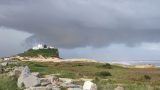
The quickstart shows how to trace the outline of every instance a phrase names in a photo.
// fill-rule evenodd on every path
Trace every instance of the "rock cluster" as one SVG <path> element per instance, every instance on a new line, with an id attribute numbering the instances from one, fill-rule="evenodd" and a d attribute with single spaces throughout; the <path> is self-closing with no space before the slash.
<path id="1" fill-rule="evenodd" d="M 45 76 L 44 78 L 40 78 L 39 75 L 39 73 L 33 72 L 32 74 L 29 68 L 28 67 L 27 65 L 26 67 L 22 68 L 23 67 L 19 68 L 15 68 L 12 73 L 15 74 L 16 74 L 15 72 L 21 71 L 21 74 L 20 74 L 18 79 L 17 86 L 22 89 L 29 90 L 61 90 L 61 87 L 65 87 L 69 89 L 67 90 L 82 90 L 82 86 L 81 85 L 77 85 L 72 83 L 72 79 L 63 78 L 59 78 L 55 76 L 49 75 Z M 23 69 L 22 71 L 20 70 Z M 91 90 L 93 89 L 88 89 Z"/>
<path id="2" fill-rule="evenodd" d="M 17 85 L 20 89 L 29 90 L 61 90 L 62 87 L 67 88 L 67 90 L 98 90 L 97 87 L 97 85 L 90 81 L 89 80 L 84 82 L 83 86 L 74 84 L 72 79 L 66 78 L 59 78 L 54 75 L 47 75 L 42 78 L 40 78 L 39 72 L 31 72 L 28 66 L 22 67 L 23 66 L 19 66 L 19 62 L 17 61 L 3 61 L 3 59 L 0 63 L 0 73 L 8 73 L 10 77 L 11 76 L 12 76 L 16 77 L 17 81 Z M 124 90 L 124 88 L 119 86 L 118 87 L 113 90 Z M 9 65 L 15 65 L 15 67 L 11 68 L 7 67 Z"/>
<path id="3" fill-rule="evenodd" d="M 37 72 L 32 72 L 32 74 L 28 66 L 24 67 L 18 67 L 13 70 L 14 75 L 20 72 L 22 73 L 19 76 L 17 84 L 19 88 L 26 90 L 61 90 L 61 87 L 69 88 L 66 90 L 97 90 L 97 85 L 90 81 L 85 81 L 83 85 L 84 86 L 73 84 L 73 80 L 68 78 L 59 78 L 53 75 L 46 75 L 45 77 L 41 78 L 39 77 L 39 73 Z M 124 90 L 124 88 L 119 86 L 118 87 L 113 90 Z"/>

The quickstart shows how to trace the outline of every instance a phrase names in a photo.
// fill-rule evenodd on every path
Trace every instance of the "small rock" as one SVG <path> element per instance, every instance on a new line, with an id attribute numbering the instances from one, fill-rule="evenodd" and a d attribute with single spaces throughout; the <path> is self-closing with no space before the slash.
<path id="1" fill-rule="evenodd" d="M 38 72 L 35 72 L 31 73 L 31 74 L 37 77 L 39 77 L 40 73 Z"/>
<path id="2" fill-rule="evenodd" d="M 124 90 L 124 88 L 119 86 L 118 87 L 113 90 Z"/>
<path id="3" fill-rule="evenodd" d="M 67 84 L 69 84 L 73 82 L 73 80 L 68 78 L 60 78 L 61 81 Z"/>
<path id="4" fill-rule="evenodd" d="M 58 77 L 52 76 L 49 78 L 51 79 L 51 83 L 54 85 L 59 85 L 59 81 L 60 81 Z"/>
<path id="5" fill-rule="evenodd" d="M 96 84 L 95 84 L 90 81 L 85 81 L 84 85 L 83 86 L 83 90 L 97 90 L 97 88 Z"/>
<path id="6" fill-rule="evenodd" d="M 83 90 L 80 88 L 69 88 L 66 90 Z"/>
<path id="7" fill-rule="evenodd" d="M 23 90 L 49 90 L 45 87 L 31 87 L 29 88 Z"/>
<path id="8" fill-rule="evenodd" d="M 74 84 L 66 84 L 66 87 L 73 88 L 82 88 L 82 86 Z"/>
<path id="9" fill-rule="evenodd" d="M 48 82 L 43 82 L 42 81 L 41 86 L 46 86 L 51 83 Z"/>
<path id="10" fill-rule="evenodd" d="M 51 84 L 50 84 L 46 86 L 47 88 L 47 90 L 62 90 L 60 88 Z"/>

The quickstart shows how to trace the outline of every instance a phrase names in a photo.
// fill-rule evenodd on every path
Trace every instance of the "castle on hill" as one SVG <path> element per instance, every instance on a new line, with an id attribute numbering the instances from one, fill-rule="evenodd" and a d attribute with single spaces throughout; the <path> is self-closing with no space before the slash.
<path id="1" fill-rule="evenodd" d="M 39 44 L 31 48 L 34 50 L 45 49 L 54 49 L 54 47 L 41 44 Z"/>

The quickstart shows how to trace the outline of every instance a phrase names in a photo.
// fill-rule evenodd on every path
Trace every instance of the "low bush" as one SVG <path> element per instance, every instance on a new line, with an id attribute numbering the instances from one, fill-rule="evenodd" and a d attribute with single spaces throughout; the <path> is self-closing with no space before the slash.
<path id="1" fill-rule="evenodd" d="M 107 71 L 101 71 L 103 72 L 99 72 L 95 74 L 100 77 L 104 77 L 111 76 L 111 73 Z"/>
<path id="2" fill-rule="evenodd" d="M 113 67 L 108 63 L 102 65 L 99 67 L 107 69 L 111 69 Z"/>
<path id="3" fill-rule="evenodd" d="M 147 80 L 151 80 L 151 77 L 148 75 L 144 75 L 144 79 Z"/>

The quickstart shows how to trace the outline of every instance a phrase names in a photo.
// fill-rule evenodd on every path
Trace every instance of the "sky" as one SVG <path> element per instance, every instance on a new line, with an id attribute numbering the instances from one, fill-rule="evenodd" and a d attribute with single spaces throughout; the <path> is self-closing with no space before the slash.
<path id="1" fill-rule="evenodd" d="M 159 12 L 160 5 L 160 0 L 0 0 L 0 57 L 4 56 L 13 55 L 17 53 L 22 52 L 28 48 L 38 43 L 43 43 L 54 46 L 59 48 L 61 57 L 66 58 L 91 58 L 101 60 L 139 60 L 160 60 L 160 10 Z"/>

